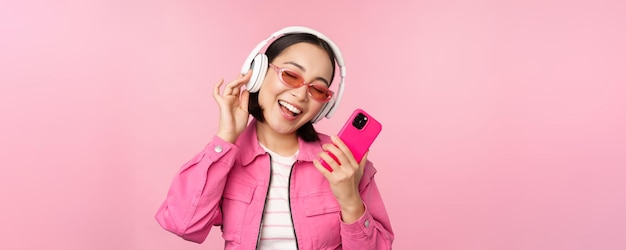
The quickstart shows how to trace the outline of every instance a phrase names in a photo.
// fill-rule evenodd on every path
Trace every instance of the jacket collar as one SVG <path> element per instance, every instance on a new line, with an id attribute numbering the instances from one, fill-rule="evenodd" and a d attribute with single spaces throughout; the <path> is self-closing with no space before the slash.
<path id="1" fill-rule="evenodd" d="M 259 143 L 258 140 L 256 127 L 257 119 L 253 119 L 239 137 L 236 144 L 240 149 L 240 160 L 242 165 L 245 166 L 249 165 L 255 158 L 266 153 Z M 298 137 L 299 145 L 299 152 L 297 157 L 297 161 L 304 161 L 311 162 L 318 157 L 318 154 L 323 151 L 322 144 L 326 143 L 330 143 L 330 138 L 326 135 L 318 133 L 321 141 L 313 142 L 307 142 Z"/>

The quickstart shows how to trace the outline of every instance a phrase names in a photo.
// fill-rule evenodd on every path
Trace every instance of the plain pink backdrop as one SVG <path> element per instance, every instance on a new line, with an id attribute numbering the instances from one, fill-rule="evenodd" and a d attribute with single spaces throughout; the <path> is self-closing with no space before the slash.
<path id="1" fill-rule="evenodd" d="M 233 80 L 252 47 L 273 32 L 287 25 L 303 25 L 318 29 L 334 40 L 344 52 L 348 72 L 345 100 L 333 119 L 319 122 L 318 131 L 334 134 L 354 108 L 363 108 L 383 122 L 383 131 L 369 154 L 379 171 L 377 177 L 396 234 L 395 249 L 471 250 L 522 249 L 626 249 L 626 48 L 626 7 L 623 1 L 437 1 L 433 0 L 368 2 L 328 1 L 109 1 L 7 1 L 0 4 L 0 199 L 0 248 L 8 250 L 27 249 L 220 249 L 224 245 L 217 227 L 203 245 L 191 244 L 161 229 L 153 218 L 177 169 L 204 146 L 217 128 L 217 108 L 211 97 L 212 86 L 221 78 Z"/>

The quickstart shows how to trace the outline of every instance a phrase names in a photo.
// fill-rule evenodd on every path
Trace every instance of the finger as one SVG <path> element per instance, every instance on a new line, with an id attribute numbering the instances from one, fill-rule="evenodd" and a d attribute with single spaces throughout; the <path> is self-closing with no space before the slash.
<path id="1" fill-rule="evenodd" d="M 237 95 L 241 86 L 243 83 L 237 80 L 233 80 L 235 81 L 229 82 L 224 88 L 224 92 L 223 90 L 222 96 L 235 95 Z"/>
<path id="2" fill-rule="evenodd" d="M 248 112 L 249 96 L 250 94 L 248 90 L 243 90 L 240 98 L 241 102 L 241 108 L 247 112 Z"/>
<path id="3" fill-rule="evenodd" d="M 247 74 L 242 77 L 238 77 L 238 78 L 228 83 L 225 87 L 224 95 L 235 95 L 235 96 L 239 95 L 241 91 L 241 87 L 245 85 L 249 80 L 251 76 L 251 72 L 250 70 Z"/>
<path id="4" fill-rule="evenodd" d="M 238 78 L 245 78 L 247 76 L 251 76 L 252 71 L 250 68 L 247 72 L 243 73 L 239 73 L 237 77 Z"/>
<path id="5" fill-rule="evenodd" d="M 246 84 L 250 81 L 252 74 L 252 70 L 250 70 L 244 75 L 242 75 L 243 85 L 244 88 Z"/>
<path id="6" fill-rule="evenodd" d="M 339 166 L 342 165 L 342 161 L 339 160 L 337 156 L 330 151 L 326 151 L 326 152 Z"/>
<path id="7" fill-rule="evenodd" d="M 327 178 L 329 178 L 329 176 L 331 173 L 330 171 L 323 166 L 319 160 L 315 159 L 314 158 L 313 163 L 315 167 L 321 174 Z"/>
<path id="8" fill-rule="evenodd" d="M 367 161 L 368 153 L 369 155 L 369 150 L 363 155 L 363 159 L 362 157 L 360 164 L 359 162 L 359 167 L 362 168 L 364 167 Z"/>
<path id="9" fill-rule="evenodd" d="M 217 100 L 220 96 L 220 89 L 224 82 L 224 79 L 222 79 L 218 81 L 219 82 L 215 84 L 213 91 L 213 98 Z"/>
<path id="10" fill-rule="evenodd" d="M 351 165 L 358 165 L 358 163 L 350 150 L 344 142 L 338 137 L 333 135 L 331 138 L 332 141 L 339 150 L 341 150 L 342 154 L 344 155 Z"/>
<path id="11" fill-rule="evenodd" d="M 333 172 L 335 171 L 341 167 L 341 163 L 333 153 L 326 151 L 319 153 L 319 158 L 325 162 L 327 166 L 328 166 L 333 170 L 329 172 Z M 324 167 L 323 164 L 322 167 Z"/>
<path id="12" fill-rule="evenodd" d="M 327 144 L 323 145 L 324 150 L 328 152 L 332 156 L 334 156 L 337 162 L 340 166 L 350 165 L 353 168 L 357 167 L 357 163 L 354 159 L 350 159 L 350 155 L 348 155 L 336 145 L 332 144 Z"/>

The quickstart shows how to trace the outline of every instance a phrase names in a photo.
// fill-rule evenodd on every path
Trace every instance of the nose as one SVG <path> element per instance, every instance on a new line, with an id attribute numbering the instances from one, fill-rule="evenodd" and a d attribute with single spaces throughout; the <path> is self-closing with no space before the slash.
<path id="1" fill-rule="evenodd" d="M 308 92 L 307 94 L 308 88 L 308 86 L 307 85 L 303 85 L 299 87 L 298 88 L 292 89 L 291 94 L 299 100 L 306 100 L 307 96 L 308 98 Z"/>

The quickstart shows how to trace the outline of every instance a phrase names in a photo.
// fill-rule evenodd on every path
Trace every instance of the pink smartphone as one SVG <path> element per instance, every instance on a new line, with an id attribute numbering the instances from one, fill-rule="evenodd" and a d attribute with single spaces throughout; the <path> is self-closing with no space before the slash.
<path id="1" fill-rule="evenodd" d="M 358 163 L 360 162 L 364 155 L 368 150 L 371 145 L 382 129 L 382 125 L 370 115 L 361 109 L 356 109 L 352 114 L 338 134 L 338 137 L 345 143 L 352 153 Z M 330 171 L 334 171 L 324 160 L 320 160 L 323 166 Z M 331 153 L 330 155 L 337 160 Z"/>

